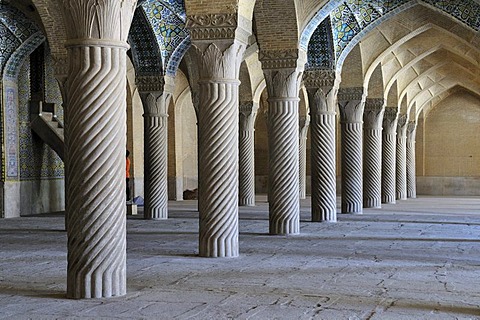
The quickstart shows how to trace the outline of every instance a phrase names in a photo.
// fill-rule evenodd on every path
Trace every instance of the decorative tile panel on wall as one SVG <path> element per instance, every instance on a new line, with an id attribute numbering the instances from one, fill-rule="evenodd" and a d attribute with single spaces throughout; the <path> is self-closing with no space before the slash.
<path id="1" fill-rule="evenodd" d="M 3 83 L 4 95 L 4 105 L 5 117 L 4 121 L 5 135 L 5 148 L 6 178 L 14 180 L 18 178 L 19 153 L 18 140 L 18 99 L 16 83 L 10 80 L 4 79 Z"/>

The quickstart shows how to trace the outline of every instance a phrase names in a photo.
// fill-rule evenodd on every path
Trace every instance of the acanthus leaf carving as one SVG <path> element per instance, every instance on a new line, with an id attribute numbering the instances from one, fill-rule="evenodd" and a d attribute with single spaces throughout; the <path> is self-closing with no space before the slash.
<path id="1" fill-rule="evenodd" d="M 270 70 L 264 70 L 265 79 L 267 83 L 267 87 L 269 98 L 290 98 L 299 99 L 298 96 L 299 91 L 301 82 L 301 77 L 302 73 L 295 69 L 289 68 L 288 69 Z"/>
<path id="2" fill-rule="evenodd" d="M 200 73 L 201 81 L 218 80 L 223 80 L 238 81 L 239 66 L 245 49 L 245 45 L 239 41 L 235 40 L 226 42 L 226 49 L 222 49 L 219 45 L 225 45 L 225 43 L 221 43 L 211 42 L 205 49 L 193 43 L 200 68 Z"/>
<path id="3" fill-rule="evenodd" d="M 390 107 L 386 107 L 384 112 L 383 121 L 383 129 L 386 134 L 394 134 L 396 133 L 397 123 L 397 108 Z"/>
<path id="4" fill-rule="evenodd" d="M 364 128 L 373 129 L 382 129 L 382 123 L 384 111 L 385 100 L 381 98 L 368 98 L 365 100 L 364 113 L 363 117 L 364 121 Z"/>

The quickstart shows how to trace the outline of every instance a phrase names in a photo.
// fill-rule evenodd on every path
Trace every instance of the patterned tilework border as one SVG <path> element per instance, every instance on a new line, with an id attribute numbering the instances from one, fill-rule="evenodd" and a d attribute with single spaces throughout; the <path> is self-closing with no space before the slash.
<path id="1" fill-rule="evenodd" d="M 5 148 L 6 178 L 16 180 L 18 177 L 19 156 L 18 145 L 18 89 L 14 81 L 4 79 L 3 83 L 4 95 L 4 112 L 5 117 L 4 121 L 5 135 L 5 139 L 4 144 Z"/>

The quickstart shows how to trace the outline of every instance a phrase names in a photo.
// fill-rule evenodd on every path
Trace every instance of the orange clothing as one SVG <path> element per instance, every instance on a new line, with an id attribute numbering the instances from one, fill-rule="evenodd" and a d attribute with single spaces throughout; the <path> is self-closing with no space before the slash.
<path id="1" fill-rule="evenodd" d="M 126 158 L 126 178 L 130 178 L 130 159 L 128 158 Z"/>

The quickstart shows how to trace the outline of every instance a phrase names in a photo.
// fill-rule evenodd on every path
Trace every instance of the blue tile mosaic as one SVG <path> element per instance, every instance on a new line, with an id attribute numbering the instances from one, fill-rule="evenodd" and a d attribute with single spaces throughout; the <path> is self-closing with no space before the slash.
<path id="1" fill-rule="evenodd" d="M 307 59 L 306 69 L 333 69 L 335 65 L 335 58 L 333 44 L 331 25 L 329 16 L 317 27 L 317 28 L 313 34 L 310 41 L 308 48 L 307 55 Z"/>
<path id="2" fill-rule="evenodd" d="M 163 70 L 168 74 L 174 75 L 178 67 L 178 63 L 181 59 L 188 48 L 189 38 L 189 34 L 186 25 L 186 15 L 183 1 L 177 0 L 166 0 L 162 1 L 147 1 L 141 4 L 155 36 L 160 50 Z"/>

